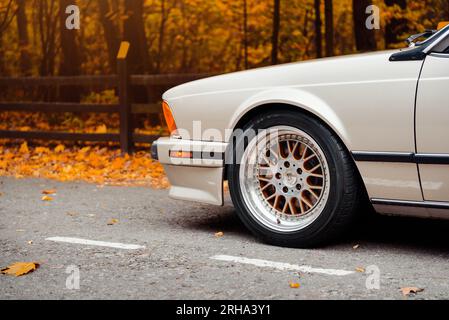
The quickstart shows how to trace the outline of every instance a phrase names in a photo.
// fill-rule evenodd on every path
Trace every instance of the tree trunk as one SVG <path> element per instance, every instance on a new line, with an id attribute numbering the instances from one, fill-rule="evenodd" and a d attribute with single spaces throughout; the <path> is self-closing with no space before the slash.
<path id="1" fill-rule="evenodd" d="M 4 33 L 8 28 L 13 20 L 14 16 L 16 15 L 16 11 L 14 9 L 14 0 L 7 0 L 9 1 L 4 0 L 4 1 L 0 3 L 0 76 L 7 76 L 7 71 L 5 57 L 5 49 L 3 45 L 3 37 Z"/>
<path id="2" fill-rule="evenodd" d="M 315 14 L 315 40 L 316 54 L 317 58 L 322 58 L 322 29 L 321 8 L 321 0 L 314 0 Z"/>
<path id="3" fill-rule="evenodd" d="M 148 73 L 152 71 L 150 64 L 150 59 L 143 17 L 144 0 L 125 0 L 125 8 L 128 18 L 124 23 L 124 40 L 131 42 L 131 47 L 128 60 L 131 73 Z"/>
<path id="4" fill-rule="evenodd" d="M 81 60 L 79 48 L 77 42 L 77 30 L 69 30 L 66 26 L 66 20 L 68 16 L 66 13 L 66 8 L 75 2 L 72 0 L 59 0 L 59 24 L 60 36 L 61 58 L 59 69 L 59 75 L 64 76 L 75 76 L 80 74 L 81 66 Z M 74 102 L 78 102 L 80 99 L 80 92 L 75 88 L 61 88 L 60 94 L 65 101 Z"/>
<path id="5" fill-rule="evenodd" d="M 333 8 L 333 0 L 325 0 L 325 17 L 326 25 L 325 30 L 326 36 L 325 34 L 326 42 L 326 56 L 330 57 L 334 55 L 334 29 Z"/>
<path id="6" fill-rule="evenodd" d="M 280 0 L 274 0 L 273 24 L 272 41 L 272 43 L 271 64 L 274 65 L 278 64 L 279 39 L 280 25 Z"/>
<path id="7" fill-rule="evenodd" d="M 3 36 L 1 32 L 0 35 L 0 76 L 7 76 L 5 65 L 4 56 L 5 56 L 3 51 L 4 46 L 3 45 Z"/>
<path id="8" fill-rule="evenodd" d="M 244 60 L 245 70 L 249 68 L 248 55 L 248 7 L 247 0 L 243 0 L 243 32 L 244 56 Z"/>
<path id="9" fill-rule="evenodd" d="M 61 56 L 61 61 L 59 67 L 59 75 L 64 76 L 76 76 L 80 74 L 81 68 L 81 59 L 76 37 L 77 30 L 68 30 L 65 23 L 68 16 L 65 11 L 67 7 L 73 4 L 74 0 L 59 0 L 59 28 L 60 34 Z M 80 91 L 76 88 L 61 87 L 60 94 L 64 101 L 77 102 L 80 100 Z"/>
<path id="10" fill-rule="evenodd" d="M 158 51 L 157 61 L 156 72 L 158 75 L 161 71 L 162 60 L 163 54 L 163 50 L 165 31 L 166 19 L 167 21 L 166 12 L 166 5 L 165 0 L 161 0 L 160 6 L 161 14 L 160 13 L 161 19 L 159 29 Z"/>
<path id="11" fill-rule="evenodd" d="M 102 25 L 107 46 L 108 50 L 108 54 L 109 66 L 111 72 L 115 73 L 116 69 L 116 58 L 120 45 L 120 35 L 118 26 L 112 21 L 111 16 L 112 11 L 108 0 L 101 0 L 97 2 L 99 3 L 100 20 Z"/>
<path id="12" fill-rule="evenodd" d="M 75 2 L 72 0 L 59 0 L 59 19 L 61 55 L 61 60 L 59 68 L 59 75 L 66 76 L 79 75 L 80 73 L 81 61 L 79 48 L 77 42 L 77 30 L 70 30 L 66 28 L 66 20 L 68 16 L 65 11 L 67 7 L 73 4 Z"/>
<path id="13" fill-rule="evenodd" d="M 0 5 L 0 36 L 2 36 L 4 31 L 8 28 L 17 12 L 14 9 L 14 0 L 3 0 L 3 1 Z"/>
<path id="14" fill-rule="evenodd" d="M 39 73 L 42 76 L 47 76 L 54 75 L 55 67 L 55 61 L 56 49 L 55 36 L 59 13 L 55 14 L 56 8 L 56 0 L 43 0 L 37 2 L 38 10 L 38 25 L 39 29 L 40 41 L 42 53 L 42 59 L 40 64 Z"/>
<path id="15" fill-rule="evenodd" d="M 408 26 L 408 20 L 404 18 L 393 18 L 388 23 L 385 28 L 385 47 L 389 49 L 392 45 L 401 41 L 400 37 L 405 34 L 406 36 L 409 30 L 407 26 Z M 385 4 L 390 7 L 397 5 L 403 10 L 407 9 L 407 0 L 385 0 Z"/>
<path id="16" fill-rule="evenodd" d="M 355 34 L 356 46 L 358 51 L 372 51 L 377 49 L 377 47 L 374 30 L 369 30 L 366 26 L 366 21 L 367 17 L 366 12 L 366 8 L 372 4 L 372 0 L 353 0 L 353 5 L 354 30 Z"/>
<path id="17" fill-rule="evenodd" d="M 17 22 L 20 56 L 20 66 L 21 74 L 25 76 L 31 75 L 31 64 L 29 48 L 30 47 L 28 29 L 28 21 L 26 13 L 26 0 L 17 0 L 17 6 L 18 4 L 17 13 Z"/>

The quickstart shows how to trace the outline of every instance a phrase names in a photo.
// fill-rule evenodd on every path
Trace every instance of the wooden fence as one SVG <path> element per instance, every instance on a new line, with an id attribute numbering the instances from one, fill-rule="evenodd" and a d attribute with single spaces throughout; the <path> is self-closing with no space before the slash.
<path id="1" fill-rule="evenodd" d="M 135 143 L 152 143 L 160 136 L 150 135 L 134 134 L 134 128 L 132 124 L 132 114 L 151 114 L 160 113 L 161 109 L 160 104 L 151 103 L 143 104 L 137 104 L 132 101 L 130 91 L 133 86 L 139 86 L 149 88 L 159 86 L 171 87 L 209 76 L 211 74 L 195 74 L 179 75 L 175 74 L 155 75 L 131 75 L 128 70 L 127 58 L 130 47 L 130 43 L 122 42 L 117 58 L 117 75 L 39 77 L 13 78 L 0 77 L 0 87 L 12 88 L 17 87 L 27 88 L 31 87 L 44 88 L 71 87 L 116 88 L 120 99 L 118 104 L 86 104 L 53 102 L 49 103 L 37 102 L 0 102 L 0 111 L 40 112 L 55 113 L 73 112 L 80 113 L 97 113 L 120 114 L 120 130 L 118 134 L 109 133 L 103 134 L 56 132 L 28 131 L 16 131 L 0 130 L 0 138 L 34 140 L 82 141 L 105 142 L 119 142 L 123 152 L 128 153 L 132 152 Z"/>

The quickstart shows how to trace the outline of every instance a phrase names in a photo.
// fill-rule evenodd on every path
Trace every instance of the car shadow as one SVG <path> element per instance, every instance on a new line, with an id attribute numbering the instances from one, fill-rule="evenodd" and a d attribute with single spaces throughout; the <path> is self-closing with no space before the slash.
<path id="1" fill-rule="evenodd" d="M 323 250 L 330 249 L 335 250 L 343 247 L 346 251 L 349 245 L 351 247 L 358 244 L 366 248 L 371 248 L 376 249 L 380 247 L 384 250 L 388 250 L 396 252 L 418 251 L 422 251 L 428 254 L 435 254 L 448 253 L 449 243 L 449 221 L 414 218 L 384 216 L 373 214 L 368 218 L 356 223 L 343 239 L 337 240 L 319 249 Z M 209 232 L 223 232 L 228 235 L 232 235 L 243 240 L 252 242 L 259 243 L 245 227 L 236 215 L 235 210 L 232 206 L 225 206 L 221 211 L 208 215 L 204 215 L 199 219 L 191 220 L 185 223 L 184 227 L 194 230 Z"/>
<path id="2" fill-rule="evenodd" d="M 183 227 L 189 228 L 193 230 L 201 231 L 209 233 L 212 232 L 222 232 L 227 235 L 232 235 L 239 238 L 243 238 L 246 240 L 251 240 L 254 238 L 250 232 L 245 227 L 240 220 L 237 215 L 234 208 L 230 206 L 226 206 L 218 211 L 214 210 L 213 214 L 206 215 L 202 215 L 200 219 L 188 220 L 184 220 Z"/>
<path id="3" fill-rule="evenodd" d="M 421 250 L 431 254 L 447 253 L 449 246 L 449 221 L 443 220 L 428 219 L 388 216 L 374 215 L 365 221 L 359 222 L 344 241 L 354 243 L 362 243 L 371 246 L 381 246 L 385 248 L 408 250 Z"/>

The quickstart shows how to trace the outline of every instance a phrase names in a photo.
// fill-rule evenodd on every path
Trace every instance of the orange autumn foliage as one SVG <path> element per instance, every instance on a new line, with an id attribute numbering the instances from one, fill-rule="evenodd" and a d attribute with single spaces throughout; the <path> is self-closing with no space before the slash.
<path id="1" fill-rule="evenodd" d="M 162 167 L 158 162 L 152 160 L 148 152 L 140 151 L 133 155 L 122 155 L 120 150 L 100 146 L 90 147 L 83 147 L 59 145 L 55 148 L 43 147 L 30 147 L 25 141 L 22 145 L 0 146 L 0 176 L 10 176 L 18 178 L 32 177 L 52 179 L 60 181 L 84 181 L 101 185 L 140 186 L 149 186 L 155 188 L 167 188 L 169 184 Z"/>

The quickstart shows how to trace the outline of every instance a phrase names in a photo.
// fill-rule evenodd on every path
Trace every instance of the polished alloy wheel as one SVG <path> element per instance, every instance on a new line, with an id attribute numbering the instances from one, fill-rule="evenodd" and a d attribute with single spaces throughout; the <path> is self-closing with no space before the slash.
<path id="1" fill-rule="evenodd" d="M 260 223 L 273 230 L 280 232 L 294 232 L 305 228 L 317 219 L 325 207 L 329 196 L 330 182 L 329 170 L 326 159 L 322 150 L 316 141 L 303 131 L 293 127 L 280 126 L 271 128 L 260 133 L 249 144 L 242 158 L 240 169 L 240 186 L 243 197 L 252 214 Z"/>

